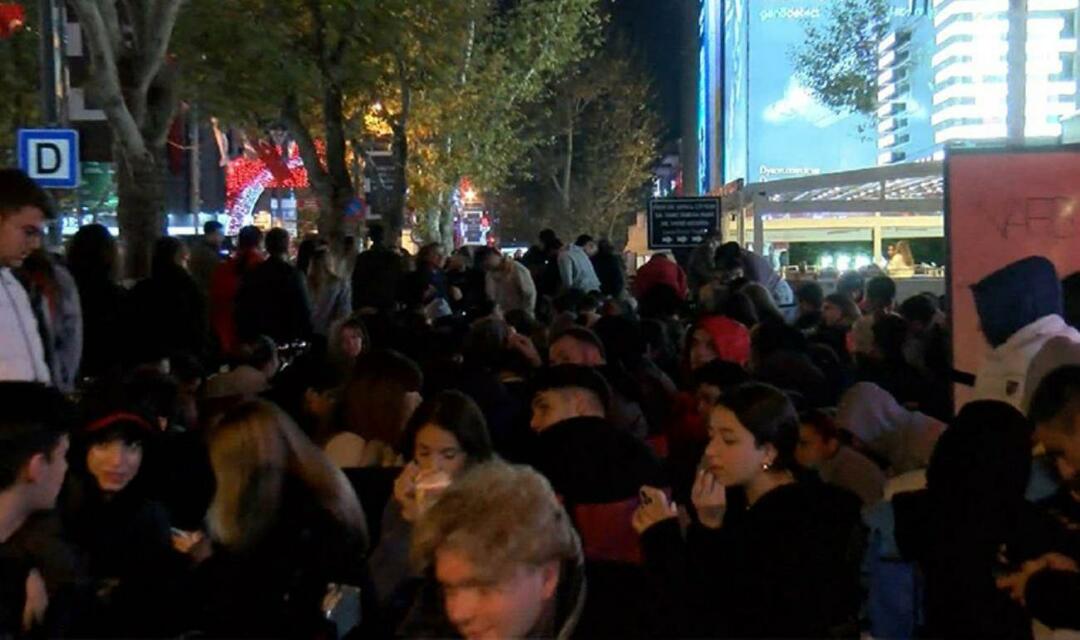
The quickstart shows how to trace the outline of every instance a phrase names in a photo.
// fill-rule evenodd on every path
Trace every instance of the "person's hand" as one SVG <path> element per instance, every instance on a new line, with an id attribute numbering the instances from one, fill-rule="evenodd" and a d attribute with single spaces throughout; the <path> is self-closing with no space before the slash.
<path id="1" fill-rule="evenodd" d="M 532 340 L 525 336 L 513 331 L 507 339 L 507 345 L 509 349 L 516 351 L 522 355 L 532 367 L 537 368 L 543 366 L 543 361 Z"/>
<path id="2" fill-rule="evenodd" d="M 668 519 L 678 518 L 677 506 L 667 498 L 663 491 L 654 487 L 644 486 L 640 490 L 640 504 L 633 514 L 631 523 L 636 532 L 640 535 L 653 526 Z"/>
<path id="3" fill-rule="evenodd" d="M 44 621 L 45 616 L 48 606 L 48 597 L 45 582 L 37 569 L 31 569 L 27 577 L 25 588 L 26 594 L 22 620 L 24 632 L 29 632 Z"/>
<path id="4" fill-rule="evenodd" d="M 419 513 L 416 491 L 416 479 L 420 472 L 419 466 L 414 462 L 410 462 L 399 475 L 394 484 L 394 498 L 400 506 L 403 518 L 408 522 L 412 523 L 416 521 Z"/>
<path id="5" fill-rule="evenodd" d="M 449 293 L 451 300 L 457 302 L 463 300 L 463 294 L 461 289 L 455 286 L 451 286 L 449 289 Z"/>
<path id="6" fill-rule="evenodd" d="M 1078 572 L 1078 565 L 1072 559 L 1057 553 L 1049 553 L 1041 557 L 1024 563 L 1018 572 L 1000 577 L 996 581 L 997 587 L 1002 590 L 1008 591 L 1012 599 L 1022 604 L 1026 604 L 1025 597 L 1027 586 L 1031 577 L 1044 570 Z"/>
<path id="7" fill-rule="evenodd" d="M 707 528 L 718 529 L 722 527 L 727 505 L 725 486 L 718 481 L 712 473 L 705 469 L 699 469 L 692 490 L 691 498 L 701 524 Z"/>
<path id="8" fill-rule="evenodd" d="M 189 554 L 196 545 L 203 541 L 205 535 L 200 531 L 185 531 L 173 528 L 171 538 L 173 549 L 182 554 Z"/>

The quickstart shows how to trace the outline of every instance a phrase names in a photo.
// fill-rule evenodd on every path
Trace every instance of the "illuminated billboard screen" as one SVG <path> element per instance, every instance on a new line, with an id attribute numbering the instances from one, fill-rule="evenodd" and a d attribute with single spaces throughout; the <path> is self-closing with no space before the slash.
<path id="1" fill-rule="evenodd" d="M 797 78 L 792 51 L 803 42 L 807 25 L 824 23 L 835 0 L 724 0 L 722 13 L 723 123 L 722 183 L 742 178 L 752 183 L 870 167 L 878 165 L 878 132 L 875 117 L 857 114 L 838 114 L 817 100 Z M 926 73 L 919 73 L 915 83 L 928 85 L 911 88 L 910 121 L 913 143 L 918 146 L 929 137 L 929 121 L 932 96 L 928 75 L 933 46 L 933 29 L 919 29 L 916 37 L 923 39 L 917 46 L 925 55 Z M 909 0 L 895 0 L 896 23 L 930 22 L 927 16 L 911 16 Z"/>

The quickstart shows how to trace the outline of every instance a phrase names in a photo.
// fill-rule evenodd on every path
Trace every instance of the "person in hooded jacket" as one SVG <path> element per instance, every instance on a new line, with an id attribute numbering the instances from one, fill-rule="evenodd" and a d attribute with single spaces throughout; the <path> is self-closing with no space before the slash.
<path id="1" fill-rule="evenodd" d="M 919 412 L 908 410 L 901 406 L 892 395 L 873 383 L 861 382 L 854 385 L 844 393 L 838 406 L 836 420 L 837 426 L 853 435 L 856 448 L 872 456 L 895 475 L 926 468 L 938 439 L 945 430 L 946 425 L 938 420 Z"/>
<path id="2" fill-rule="evenodd" d="M 127 325 L 132 329 L 130 362 L 145 363 L 162 359 L 174 353 L 186 353 L 199 357 L 203 357 L 208 331 L 206 316 L 206 303 L 195 281 L 186 269 L 190 251 L 178 238 L 165 236 L 155 242 L 150 277 L 138 283 L 131 292 L 130 318 Z"/>
<path id="3" fill-rule="evenodd" d="M 1025 397 L 1030 365 L 1048 341 L 1054 338 L 1065 338 L 1074 343 L 1080 342 L 1080 332 L 1066 324 L 1063 318 L 1062 289 L 1053 263 L 1041 256 L 1033 256 L 1015 262 L 985 277 L 972 287 L 976 308 L 983 333 L 992 350 L 977 371 L 974 395 L 976 399 L 1001 400 L 1024 410 L 1022 403 Z"/>
<path id="4" fill-rule="evenodd" d="M 618 254 L 610 241 L 602 238 L 597 244 L 597 252 L 591 258 L 594 270 L 600 283 L 600 291 L 603 295 L 618 299 L 622 299 L 626 292 L 626 268 L 622 256 Z"/>
<path id="5" fill-rule="evenodd" d="M 182 591 L 181 581 L 186 562 L 182 555 L 174 549 L 169 515 L 163 506 L 149 495 L 144 454 L 158 434 L 153 426 L 140 415 L 118 411 L 94 419 L 84 427 L 71 452 L 72 466 L 59 506 L 65 536 L 78 551 L 92 584 L 95 602 L 87 618 L 80 623 L 76 635 L 93 637 L 168 636 L 183 631 L 174 602 Z"/>

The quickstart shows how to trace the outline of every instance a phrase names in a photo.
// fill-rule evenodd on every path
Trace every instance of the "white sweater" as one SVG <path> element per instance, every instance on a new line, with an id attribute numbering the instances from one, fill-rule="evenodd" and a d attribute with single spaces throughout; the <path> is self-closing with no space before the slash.
<path id="1" fill-rule="evenodd" d="M 28 294 L 8 268 L 0 268 L 0 381 L 33 381 L 47 384 L 51 383 L 51 376 L 45 361 L 45 356 L 37 322 L 32 310 Z"/>
<path id="2" fill-rule="evenodd" d="M 1056 337 L 1064 337 L 1074 342 L 1080 342 L 1080 334 L 1057 315 L 1049 315 L 1029 324 L 1018 331 L 988 355 L 977 373 L 975 385 L 975 400 L 998 400 L 1011 404 L 1023 412 L 1028 373 L 1032 361 L 1048 341 Z"/>

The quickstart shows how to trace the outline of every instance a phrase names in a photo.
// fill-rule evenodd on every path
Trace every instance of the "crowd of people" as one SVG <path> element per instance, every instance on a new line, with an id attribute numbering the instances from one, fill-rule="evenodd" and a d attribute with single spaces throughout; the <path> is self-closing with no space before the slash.
<path id="1" fill-rule="evenodd" d="M 846 273 L 827 294 L 822 282 L 787 282 L 760 256 L 713 236 L 694 251 L 685 269 L 670 254 L 658 253 L 634 273 L 609 242 L 584 235 L 567 244 L 549 229 L 518 259 L 488 247 L 426 246 L 410 257 L 372 224 L 362 253 L 309 237 L 295 244 L 282 229 L 242 228 L 228 253 L 222 227 L 211 222 L 192 244 L 166 237 L 156 242 L 150 276 L 130 286 L 118 280 L 118 242 L 100 225 L 80 228 L 62 256 L 41 247 L 50 204 L 33 182 L 16 171 L 0 171 L 0 558 L 0 636 L 81 637 L 767 637 L 1032 637 L 1039 629 L 1080 629 L 1080 337 L 1067 310 L 1075 303 L 1047 260 L 1033 257 L 992 274 L 973 289 L 992 356 L 976 375 L 972 401 L 954 412 L 946 307 L 931 293 L 897 301 L 896 284 L 881 272 Z"/>

